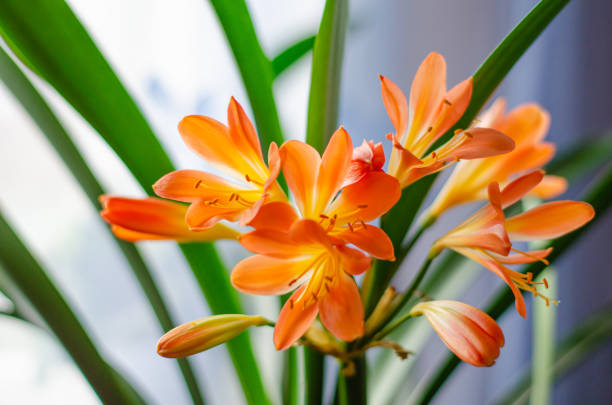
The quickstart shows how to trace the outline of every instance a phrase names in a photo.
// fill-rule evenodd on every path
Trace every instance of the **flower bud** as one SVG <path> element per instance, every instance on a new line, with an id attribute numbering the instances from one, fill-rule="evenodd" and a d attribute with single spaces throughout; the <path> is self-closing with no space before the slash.
<path id="1" fill-rule="evenodd" d="M 424 315 L 449 349 L 462 360 L 472 365 L 480 367 L 493 365 L 505 341 L 503 333 L 498 324 L 488 315 L 482 311 L 469 305 L 457 301 L 442 300 L 419 303 L 410 310 L 410 315 Z"/>
<path id="2" fill-rule="evenodd" d="M 183 324 L 171 330 L 161 337 L 157 344 L 157 353 L 163 357 L 174 358 L 181 358 L 201 352 L 223 343 L 235 337 L 247 329 L 252 326 L 256 326 L 271 325 L 270 321 L 260 316 L 253 316 L 237 314 L 227 314 L 207 317 Z"/>

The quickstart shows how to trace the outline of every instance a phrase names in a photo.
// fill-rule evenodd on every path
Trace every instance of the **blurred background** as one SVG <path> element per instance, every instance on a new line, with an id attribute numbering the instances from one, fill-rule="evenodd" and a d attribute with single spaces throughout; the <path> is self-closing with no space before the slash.
<path id="1" fill-rule="evenodd" d="M 67 297 L 105 355 L 157 404 L 186 404 L 190 402 L 174 363 L 157 356 L 154 349 L 161 332 L 135 280 L 82 191 L 27 114 L 4 87 L 0 85 L 0 207 Z M 232 95 L 251 111 L 233 59 L 210 4 L 201 0 L 161 1 L 69 0 L 70 5 L 145 114 L 168 153 L 179 168 L 202 168 L 202 163 L 181 141 L 175 126 L 185 114 L 204 114 L 226 122 L 226 106 Z M 449 87 L 471 75 L 497 44 L 537 1 L 432 0 L 427 2 L 398 0 L 352 0 L 341 87 L 340 120 L 358 144 L 363 138 L 381 140 L 392 129 L 381 102 L 378 73 L 386 75 L 407 92 L 418 65 L 430 51 L 440 52 L 447 59 Z M 522 58 L 496 93 L 506 98 L 510 107 L 533 100 L 551 112 L 552 123 L 548 138 L 562 151 L 580 137 L 594 136 L 612 126 L 610 67 L 612 63 L 612 4 L 609 0 L 572 1 Z M 97 404 L 98 400 L 63 349 L 48 334 L 9 317 L 0 317 L 0 391 L 6 404 Z M 611 242 L 612 215 L 606 215 L 571 252 L 554 263 L 559 273 L 557 336 L 564 336 L 587 316 L 612 301 Z M 530 364 L 532 323 L 510 311 L 501 319 L 507 343 L 495 367 L 486 370 L 463 365 L 433 403 L 488 404 L 513 383 L 518 371 Z M 145 195 L 120 161 L 85 121 L 43 81 L 29 75 L 70 131 L 105 188 L 111 193 L 137 197 Z M 247 1 L 265 52 L 271 56 L 293 42 L 317 31 L 324 1 Z M 210 314 L 182 257 L 174 243 L 159 242 L 140 244 L 176 320 L 184 322 Z M 554 404 L 612 403 L 612 343 L 555 384 Z M 285 72 L 275 84 L 276 99 L 286 138 L 304 139 L 310 71 L 310 55 Z M 209 397 L 217 404 L 239 404 L 242 397 L 225 349 L 220 347 L 192 358 Z M 374 379 L 369 392 L 373 404 L 409 403 L 412 386 L 403 370 L 406 362 L 394 361 L 392 378 Z M 435 335 L 425 347 L 426 354 L 411 372 L 412 378 L 427 374 L 449 352 Z M 268 366 L 264 370 L 280 370 L 280 360 L 271 343 L 271 329 L 253 331 L 258 358 Z M 470 289 L 465 301 L 476 306 L 484 304 L 501 283 L 487 272 Z M 474 206 L 459 208 L 429 231 L 422 243 L 424 253 L 428 243 L 473 210 Z M 247 311 L 276 317 L 275 298 L 245 298 Z M 422 258 L 414 254 L 394 282 L 403 288 Z M 220 246 L 229 267 L 246 254 L 233 245 Z M 269 371 L 264 377 L 271 393 L 279 402 L 278 371 Z M 587 180 L 572 185 L 565 197 L 576 199 L 589 184 Z M 404 383 L 406 392 L 394 398 L 387 394 Z M 0 300 L 0 306 L 11 306 L 8 300 Z"/>

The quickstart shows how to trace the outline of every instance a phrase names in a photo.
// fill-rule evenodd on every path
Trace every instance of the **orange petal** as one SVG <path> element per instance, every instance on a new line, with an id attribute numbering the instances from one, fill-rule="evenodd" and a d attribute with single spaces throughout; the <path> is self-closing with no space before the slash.
<path id="1" fill-rule="evenodd" d="M 210 204 L 206 201 L 201 200 L 191 204 L 187 211 L 185 219 L 188 226 L 191 230 L 207 230 L 222 220 L 227 220 L 233 222 L 238 220 L 241 215 L 246 209 L 244 206 L 236 203 L 231 203 L 226 205 L 220 206 Z"/>
<path id="2" fill-rule="evenodd" d="M 315 221 L 307 219 L 303 219 L 295 222 L 290 228 L 289 235 L 296 244 L 303 247 L 308 246 L 312 246 L 316 248 L 325 248 L 329 250 L 332 248 L 330 240 L 324 229 Z"/>
<path id="3" fill-rule="evenodd" d="M 418 69 L 411 86 L 409 110 L 412 123 L 411 131 L 418 131 L 429 124 L 443 99 L 446 92 L 446 64 L 444 58 L 439 53 L 431 52 L 421 64 Z"/>
<path id="4" fill-rule="evenodd" d="M 283 350 L 288 348 L 306 332 L 316 317 L 318 312 L 318 307 L 315 303 L 305 307 L 300 299 L 306 286 L 304 286 L 295 292 L 282 308 L 275 326 L 273 340 L 277 350 Z"/>
<path id="5" fill-rule="evenodd" d="M 456 354 L 459 358 L 468 363 L 480 367 L 493 365 L 500 352 L 500 347 L 504 345 L 505 341 L 502 330 L 494 320 L 482 311 L 468 305 L 454 301 L 433 301 L 426 303 L 419 304 L 412 310 L 422 312 L 448 348 Z"/>
<path id="6" fill-rule="evenodd" d="M 454 250 L 463 255 L 479 263 L 502 279 L 510 288 L 515 298 L 515 306 L 520 316 L 526 319 L 526 307 L 523 295 L 520 290 L 508 275 L 504 266 L 488 258 L 482 256 L 471 249 L 463 249 L 459 248 Z"/>
<path id="7" fill-rule="evenodd" d="M 209 241 L 221 239 L 234 239 L 240 234 L 232 229 L 222 225 L 217 226 L 205 232 L 195 232 L 190 230 L 185 221 L 185 215 L 188 208 L 184 205 L 155 198 L 135 199 L 107 196 L 101 196 L 100 200 L 103 206 L 101 215 L 105 220 L 113 225 L 112 230 L 118 238 L 134 242 L 142 240 L 161 240 L 194 241 Z"/>
<path id="8" fill-rule="evenodd" d="M 346 341 L 351 341 L 363 335 L 364 321 L 364 313 L 359 291 L 353 279 L 342 271 L 336 283 L 332 286 L 330 292 L 321 299 L 319 304 L 320 316 L 321 321 L 326 328 L 339 339 Z"/>
<path id="9" fill-rule="evenodd" d="M 450 102 L 450 105 L 442 103 L 439 113 L 442 118 L 441 122 L 436 122 L 436 130 L 437 134 L 430 140 L 433 142 L 447 131 L 453 125 L 459 120 L 467 108 L 471 99 L 473 87 L 473 80 L 471 77 L 453 87 L 447 94 L 445 98 Z"/>
<path id="10" fill-rule="evenodd" d="M 475 159 L 498 155 L 510 152 L 514 149 L 514 143 L 511 138 L 498 131 L 487 128 L 474 128 L 464 132 L 468 138 L 448 154 L 440 157 L 447 161 L 459 159 Z M 437 154 L 442 156 L 442 153 Z"/>
<path id="11" fill-rule="evenodd" d="M 495 254 L 491 254 L 498 262 L 509 265 L 514 265 L 530 263 L 544 259 L 552 252 L 553 248 L 546 248 L 548 249 L 539 250 L 524 252 L 526 254 L 516 254 L 505 256 Z"/>
<path id="12" fill-rule="evenodd" d="M 186 202 L 195 202 L 200 200 L 228 199 L 230 195 L 237 191 L 242 193 L 253 194 L 257 191 L 247 191 L 228 181 L 218 176 L 212 174 L 194 170 L 178 170 L 165 175 L 154 184 L 153 188 L 156 194 L 161 197 Z"/>
<path id="13" fill-rule="evenodd" d="M 232 96 L 227 110 L 229 130 L 229 135 L 238 149 L 239 152 L 245 155 L 250 160 L 259 161 L 263 161 L 263 157 L 259 140 L 254 127 L 240 104 Z"/>
<path id="14" fill-rule="evenodd" d="M 268 191 L 276 182 L 277 177 L 280 173 L 281 167 L 281 162 L 278 147 L 275 142 L 271 142 L 269 147 L 268 154 L 269 176 L 264 185 L 264 191 Z"/>
<path id="15" fill-rule="evenodd" d="M 502 194 L 502 207 L 505 208 L 519 201 L 520 200 L 541 181 L 544 176 L 544 170 L 534 170 L 514 180 L 503 189 Z"/>
<path id="16" fill-rule="evenodd" d="M 281 295 L 293 290 L 305 281 L 308 276 L 308 271 L 312 261 L 313 260 L 300 258 L 291 260 L 275 258 L 261 255 L 253 255 L 239 262 L 232 271 L 231 276 L 231 280 L 234 287 L 240 291 L 251 294 L 266 295 Z"/>
<path id="17" fill-rule="evenodd" d="M 545 136 L 548 131 L 550 124 L 550 117 L 548 113 L 538 105 L 534 103 L 529 103 L 517 107 L 504 116 L 496 123 L 495 128 L 512 138 L 516 142 L 517 146 L 529 143 L 535 143 L 541 141 Z"/>
<path id="18" fill-rule="evenodd" d="M 568 201 L 555 201 L 540 205 L 526 212 L 522 213 L 506 220 L 506 228 L 512 240 L 523 241 L 544 240 L 553 239 L 566 234 L 582 226 L 591 220 L 595 214 L 593 207 L 589 204 L 584 202 Z"/>
<path id="19" fill-rule="evenodd" d="M 348 227 L 342 232 L 335 235 L 346 242 L 351 243 L 375 257 L 382 260 L 394 261 L 395 259 L 393 245 L 386 233 L 381 229 L 375 226 L 359 224 L 354 226 L 352 231 Z"/>
<path id="20" fill-rule="evenodd" d="M 293 223 L 299 219 L 293 207 L 289 204 L 284 202 L 275 201 L 263 205 L 258 212 L 254 219 L 250 221 L 249 225 L 256 229 L 267 229 L 288 232 Z"/>
<path id="21" fill-rule="evenodd" d="M 311 146 L 299 141 L 291 140 L 284 143 L 279 150 L 283 172 L 289 188 L 301 213 L 306 216 L 311 215 L 314 207 L 313 195 L 316 176 L 321 160 L 319 153 Z"/>
<path id="22" fill-rule="evenodd" d="M 481 114 L 478 119 L 479 123 L 478 126 L 486 128 L 497 128 L 496 124 L 503 115 L 506 108 L 506 100 L 502 97 L 498 97 L 493 103 L 490 107 Z"/>
<path id="23" fill-rule="evenodd" d="M 229 131 L 227 127 L 221 123 L 209 117 L 194 115 L 183 118 L 179 123 L 178 128 L 184 142 L 189 147 L 203 158 L 210 164 L 215 166 L 230 175 L 236 178 L 243 179 L 245 174 L 252 174 L 249 165 L 245 163 L 241 155 L 236 152 L 236 147 L 229 135 Z"/>
<path id="24" fill-rule="evenodd" d="M 288 233 L 276 230 L 266 229 L 259 229 L 245 234 L 240 237 L 240 242 L 244 248 L 252 252 L 268 256 L 279 258 L 292 258 L 300 255 L 303 251 L 300 246 L 291 239 Z"/>
<path id="25" fill-rule="evenodd" d="M 349 134 L 341 126 L 332 136 L 323 154 L 318 171 L 316 182 L 316 197 L 314 213 L 323 213 L 331 200 L 337 193 L 345 179 L 351 163 L 353 148 L 352 142 Z"/>
<path id="26" fill-rule="evenodd" d="M 363 144 L 353 150 L 353 153 L 350 167 L 344 182 L 342 188 L 359 181 L 371 171 L 381 171 L 385 162 L 385 158 L 382 143 L 375 144 L 371 141 L 366 142 L 364 139 Z"/>
<path id="27" fill-rule="evenodd" d="M 398 181 L 393 177 L 381 171 L 382 172 L 371 172 L 360 181 L 344 188 L 325 213 L 329 216 L 338 215 L 337 224 L 341 226 L 349 222 L 369 222 L 381 216 L 394 206 L 401 196 L 401 191 Z"/>
<path id="28" fill-rule="evenodd" d="M 563 177 L 551 175 L 545 175 L 540 183 L 534 188 L 530 192 L 531 195 L 534 195 L 541 199 L 545 200 L 554 198 L 562 194 L 567 190 L 568 184 L 567 180 Z"/>
<path id="29" fill-rule="evenodd" d="M 396 84 L 387 78 L 381 75 L 379 75 L 381 82 L 381 91 L 383 102 L 387 111 L 387 113 L 396 131 L 397 136 L 400 138 L 405 131 L 408 124 L 408 103 L 403 93 Z"/>
<path id="30" fill-rule="evenodd" d="M 372 259 L 360 251 L 343 245 L 335 247 L 340 254 L 341 259 L 341 263 L 344 270 L 350 274 L 354 275 L 358 275 L 364 272 L 370 268 L 372 261 Z"/>

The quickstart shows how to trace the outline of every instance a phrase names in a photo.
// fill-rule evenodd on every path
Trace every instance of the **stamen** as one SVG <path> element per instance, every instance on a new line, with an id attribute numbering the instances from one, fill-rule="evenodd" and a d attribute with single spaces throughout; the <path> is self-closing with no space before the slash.
<path id="1" fill-rule="evenodd" d="M 247 182 L 252 183 L 253 183 L 262 187 L 263 187 L 263 184 L 260 182 L 254 180 L 250 178 L 248 174 L 245 174 L 245 178 Z"/>
<path id="2" fill-rule="evenodd" d="M 362 220 L 360 220 L 360 224 L 362 225 L 364 229 L 367 229 L 367 227 L 366 223 Z"/>
<path id="3" fill-rule="evenodd" d="M 445 98 L 444 100 L 443 100 L 445 104 L 450 105 L 448 106 L 452 105 L 452 104 L 449 100 Z"/>
<path id="4" fill-rule="evenodd" d="M 550 288 L 549 287 L 548 283 L 546 279 L 547 278 L 543 278 L 542 280 L 546 289 Z"/>
<path id="5" fill-rule="evenodd" d="M 330 276 L 324 276 L 325 279 L 331 283 L 333 280 L 334 279 Z"/>
<path id="6" fill-rule="evenodd" d="M 319 217 L 325 219 L 329 219 L 329 217 L 327 215 L 321 214 L 320 213 Z"/>
<path id="7" fill-rule="evenodd" d="M 432 160 L 433 159 L 437 159 L 437 154 L 435 152 L 435 151 L 431 153 Z"/>
<path id="8" fill-rule="evenodd" d="M 198 180 L 196 183 L 194 188 L 197 189 L 200 185 L 202 182 L 202 180 Z"/>
<path id="9" fill-rule="evenodd" d="M 470 133 L 466 131 L 465 130 L 464 135 L 467 136 L 469 138 L 473 138 L 473 135 Z"/>
<path id="10" fill-rule="evenodd" d="M 510 248 L 512 249 L 510 250 L 536 260 L 539 261 L 548 266 L 550 263 L 549 261 L 543 258 L 540 258 L 534 255 L 527 253 L 529 252 L 524 252 L 514 248 Z"/>
<path id="11" fill-rule="evenodd" d="M 428 133 L 432 131 L 433 129 L 433 127 L 431 126 L 429 126 L 426 131 Z"/>
<path id="12" fill-rule="evenodd" d="M 220 199 L 216 198 L 210 201 L 206 202 L 209 205 L 215 205 L 219 200 Z"/>
<path id="13" fill-rule="evenodd" d="M 347 223 L 348 226 L 350 230 L 350 232 L 354 232 L 354 229 L 351 223 Z"/>
<path id="14" fill-rule="evenodd" d="M 293 309 L 294 307 L 294 303 L 292 299 L 290 299 L 289 302 L 290 308 Z"/>
<path id="15" fill-rule="evenodd" d="M 456 129 L 454 132 L 454 135 L 456 135 L 462 132 L 464 130 L 460 129 Z"/>
<path id="16" fill-rule="evenodd" d="M 366 204 L 361 204 L 356 206 L 359 207 L 357 208 L 364 209 L 368 207 L 368 205 Z"/>

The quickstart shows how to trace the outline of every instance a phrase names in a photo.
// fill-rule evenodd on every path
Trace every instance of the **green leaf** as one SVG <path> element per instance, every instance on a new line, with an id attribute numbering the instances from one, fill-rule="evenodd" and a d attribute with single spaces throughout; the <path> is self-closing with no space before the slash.
<path id="1" fill-rule="evenodd" d="M 304 352 L 305 384 L 305 405 L 321 405 L 323 400 L 324 366 L 324 355 L 317 351 L 308 347 L 303 347 Z"/>
<path id="2" fill-rule="evenodd" d="M 277 77 L 313 49 L 316 37 L 314 34 L 292 44 L 275 56 L 271 61 L 274 74 Z"/>
<path id="3" fill-rule="evenodd" d="M 586 139 L 582 138 L 573 144 L 567 147 L 559 154 L 555 157 L 551 163 L 546 166 L 547 173 L 569 178 L 579 178 L 609 162 L 612 155 L 612 131 L 608 130 L 601 133 L 594 134 Z"/>
<path id="4" fill-rule="evenodd" d="M 344 50 L 344 46 L 348 17 L 348 0 L 327 0 L 325 6 L 319 30 L 314 43 L 310 92 L 309 99 L 306 138 L 306 142 L 321 152 L 336 129 L 337 123 L 340 79 Z"/>
<path id="5" fill-rule="evenodd" d="M 555 305 L 548 305 L 542 300 L 534 300 L 533 311 L 533 335 L 532 368 L 533 377 L 532 384 L 533 390 L 531 398 L 531 402 L 535 404 L 549 404 L 554 376 L 553 375 L 553 368 L 555 360 L 555 333 L 557 309 Z M 536 280 L 542 283 L 542 279 L 546 278 L 549 284 L 547 291 L 547 296 L 555 298 L 557 294 L 557 282 L 558 278 L 556 272 L 553 268 L 547 268 Z"/>
<path id="6" fill-rule="evenodd" d="M 94 127 L 125 163 L 141 185 L 148 193 L 152 193 L 151 185 L 160 177 L 174 168 L 137 106 L 71 10 L 63 1 L 55 0 L 24 2 L 17 0 L 0 1 L 0 34 L 19 51 L 18 57 L 23 56 L 27 65 L 33 66 L 38 74 L 47 81 Z"/>
<path id="7" fill-rule="evenodd" d="M 541 0 L 534 8 L 512 31 L 496 48 L 476 72 L 473 78 L 473 93 L 468 107 L 460 120 L 443 136 L 435 144 L 432 149 L 437 147 L 449 140 L 456 129 L 461 128 L 466 128 L 470 125 L 493 92 L 524 53 L 560 11 L 568 4 L 570 0 Z M 395 243 L 404 239 L 425 196 L 419 193 L 427 192 L 437 177 L 437 173 L 426 177 L 402 192 L 402 199 L 409 201 L 414 198 L 419 202 L 404 207 L 398 204 L 383 217 L 383 230 L 387 231 L 385 224 L 389 227 Z M 369 301 L 377 301 L 387 285 L 374 285 L 372 290 L 377 291 L 378 296 L 372 294 Z M 383 274 L 375 276 L 379 283 L 392 277 L 384 271 L 389 269 L 385 266 L 376 271 Z M 373 304 L 369 304 L 368 308 L 372 308 Z"/>
<path id="8" fill-rule="evenodd" d="M 612 308 L 609 307 L 589 317 L 567 337 L 560 344 L 554 356 L 555 360 L 551 371 L 556 381 L 570 372 L 612 339 Z M 503 396 L 501 400 L 494 402 L 498 405 L 507 405 L 526 404 L 532 389 L 532 377 L 530 371 L 526 370 L 518 380 L 517 384 Z"/>
<path id="9" fill-rule="evenodd" d="M 590 190 L 584 200 L 592 205 L 596 213 L 595 219 L 584 226 L 573 232 L 560 238 L 554 240 L 546 245 L 553 248 L 553 250 L 547 259 L 552 262 L 563 253 L 570 249 L 571 245 L 587 232 L 587 230 L 596 223 L 599 218 L 603 218 L 605 213 L 612 203 L 612 168 L 610 168 Z M 460 363 L 457 357 L 451 356 L 446 359 L 443 364 L 433 375 L 433 376 L 426 385 L 420 396 L 419 404 L 429 403 L 443 384 L 446 379 L 450 376 Z M 508 288 L 502 288 L 488 306 L 486 312 L 496 320 L 510 307 L 514 305 L 514 297 Z M 525 266 L 523 273 L 531 272 L 535 278 L 547 267 L 539 261 Z"/>
<path id="10" fill-rule="evenodd" d="M 273 81 L 275 76 L 272 65 L 264 53 L 259 42 L 245 0 L 210 0 L 223 29 L 239 69 L 254 114 L 259 136 L 266 151 L 270 143 L 274 142 L 280 145 L 283 141 L 283 137 L 273 93 Z"/>
<path id="11" fill-rule="evenodd" d="M 173 166 L 136 105 L 78 20 L 65 2 L 58 0 L 38 0 L 35 5 L 15 0 L 0 1 L 0 34 L 19 50 L 18 56 L 23 55 L 42 77 L 50 83 L 100 134 L 124 162 L 144 189 L 151 195 L 151 185 L 164 174 L 174 170 Z M 261 380 L 251 379 L 259 373 L 247 334 L 226 344 L 235 363 L 240 362 L 237 372 L 246 397 L 253 403 L 267 403 Z M 194 273 L 214 273 L 219 277 L 227 277 L 227 272 L 217 257 L 213 245 L 198 245 L 201 247 L 183 251 Z M 218 301 L 208 303 L 216 314 L 237 312 L 234 298 L 235 292 L 230 286 L 225 290 L 219 290 L 228 286 L 228 282 L 221 284 L 199 284 L 204 295 L 219 295 Z M 220 8 L 232 11 L 238 2 L 220 2 Z M 239 25 L 233 24 L 235 31 Z M 236 19 L 242 14 L 236 13 Z"/>
<path id="12" fill-rule="evenodd" d="M 101 208 L 98 202 L 98 197 L 105 193 L 100 184 L 74 144 L 72 140 L 49 106 L 24 74 L 5 52 L 0 47 L 0 78 L 29 114 L 62 159 L 82 188 L 97 212 Z M 176 324 L 173 320 L 149 269 L 134 244 L 127 243 L 113 237 L 129 264 L 135 277 L 148 300 L 164 332 L 173 328 Z M 192 368 L 187 359 L 180 359 L 178 363 L 195 404 L 205 403 Z M 109 232 L 111 228 L 105 227 Z"/>
<path id="13" fill-rule="evenodd" d="M 116 373 L 106 363 L 97 350 L 79 321 L 59 291 L 48 277 L 43 269 L 19 239 L 4 218 L 0 214 L 0 267 L 3 288 L 12 287 L 8 292 L 10 296 L 17 295 L 26 299 L 31 305 L 31 309 L 35 310 L 62 343 L 103 403 L 112 404 L 141 404 L 140 398 L 133 395 L 136 391 L 123 379 L 119 380 L 115 377 Z"/>

